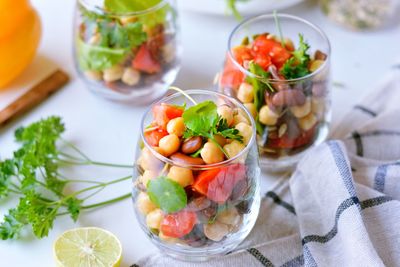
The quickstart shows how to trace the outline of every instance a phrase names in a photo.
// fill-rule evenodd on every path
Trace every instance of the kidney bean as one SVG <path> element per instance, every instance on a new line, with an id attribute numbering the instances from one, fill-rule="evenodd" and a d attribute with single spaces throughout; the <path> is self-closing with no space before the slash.
<path id="1" fill-rule="evenodd" d="M 273 95 L 272 99 L 272 103 L 277 106 L 285 106 L 283 105 L 290 106 L 296 106 L 305 104 L 306 98 L 303 92 L 299 90 L 282 90 Z"/>
<path id="2" fill-rule="evenodd" d="M 181 151 L 185 154 L 190 154 L 194 153 L 200 149 L 202 145 L 202 138 L 199 136 L 194 136 L 196 137 L 192 137 L 184 141 L 181 147 Z"/>
<path id="3" fill-rule="evenodd" d="M 190 211 L 196 212 L 199 211 L 203 210 L 211 206 L 211 201 L 205 197 L 204 196 L 193 199 L 190 203 L 189 203 L 186 209 Z"/>
<path id="4" fill-rule="evenodd" d="M 327 56 L 326 54 L 319 50 L 317 50 L 316 52 L 315 50 L 314 59 L 317 60 L 326 60 Z"/>
<path id="5" fill-rule="evenodd" d="M 277 70 L 275 66 L 274 65 L 270 65 L 268 69 L 271 74 L 273 78 L 274 79 L 279 81 L 277 82 L 272 82 L 270 83 L 275 89 L 279 91 L 283 90 L 287 90 L 291 88 L 290 87 L 284 80 L 284 78 L 279 75 Z"/>
<path id="6" fill-rule="evenodd" d="M 282 110 L 282 107 L 277 107 L 277 106 L 273 104 L 272 99 L 273 95 L 269 95 L 271 94 L 267 91 L 265 93 L 265 101 L 271 111 L 272 110 L 274 113 L 279 114 L 280 114 Z"/>
<path id="7" fill-rule="evenodd" d="M 171 155 L 170 158 L 173 161 L 179 163 L 191 165 L 202 165 L 206 163 L 200 158 L 197 158 L 191 157 L 181 153 L 178 152 Z"/>
<path id="8" fill-rule="evenodd" d="M 316 82 L 312 88 L 312 94 L 317 97 L 324 97 L 326 94 L 326 84 L 322 82 L 318 82 L 317 84 Z"/>

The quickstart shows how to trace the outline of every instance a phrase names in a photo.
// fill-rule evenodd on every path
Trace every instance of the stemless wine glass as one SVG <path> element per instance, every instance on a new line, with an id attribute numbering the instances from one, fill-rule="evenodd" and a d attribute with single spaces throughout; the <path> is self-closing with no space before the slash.
<path id="1" fill-rule="evenodd" d="M 198 165 L 190 160 L 190 155 L 182 156 L 183 148 L 181 147 L 180 157 L 163 157 L 158 147 L 152 147 L 143 134 L 154 119 L 152 112 L 155 107 L 166 104 L 171 107 L 186 105 L 191 106 L 190 102 L 182 93 L 177 93 L 163 99 L 151 106 L 142 119 L 141 128 L 141 136 L 138 142 L 134 173 L 133 199 L 136 216 L 141 227 L 160 250 L 176 258 L 193 261 L 207 260 L 211 257 L 229 252 L 245 239 L 254 225 L 258 215 L 260 204 L 260 193 L 259 186 L 260 172 L 257 147 L 255 140 L 255 126 L 254 121 L 248 111 L 236 100 L 227 96 L 214 92 L 202 90 L 187 90 L 187 94 L 199 103 L 206 100 L 228 105 L 242 115 L 253 131 L 247 145 L 242 144 L 242 150 L 235 156 L 227 160 L 217 163 L 205 165 Z M 192 177 L 193 183 L 183 187 L 187 200 L 183 208 L 174 212 L 166 212 L 162 207 L 152 200 L 149 190 L 149 180 L 172 177 L 172 172 Z M 168 201 L 169 187 L 159 187 L 158 195 L 163 197 L 163 201 Z M 202 185 L 200 192 L 195 185 L 201 177 L 207 180 L 208 186 Z"/>
<path id="2" fill-rule="evenodd" d="M 176 77 L 180 67 L 180 43 L 175 0 L 157 0 L 140 4 L 131 4 L 127 1 L 126 5 L 113 5 L 112 1 L 96 0 L 77 0 L 74 31 L 74 52 L 75 64 L 80 76 L 91 91 L 108 99 L 140 104 L 149 103 L 163 96 Z"/>
<path id="3" fill-rule="evenodd" d="M 326 36 L 319 28 L 307 21 L 291 15 L 280 14 L 275 16 L 271 14 L 254 17 L 244 21 L 235 28 L 229 37 L 228 48 L 225 64 L 218 83 L 219 91 L 238 99 L 249 109 L 255 119 L 257 127 L 257 141 L 259 148 L 261 165 L 267 170 L 274 171 L 280 171 L 293 167 L 307 149 L 322 142 L 327 136 L 331 116 L 329 83 L 330 45 Z M 299 43 L 303 38 L 310 47 L 308 51 L 312 55 L 307 67 L 310 72 L 300 77 L 289 79 L 284 78 L 282 70 L 284 65 L 281 61 L 279 67 L 269 65 L 262 75 L 254 73 L 250 66 L 254 63 L 263 64 L 259 59 L 251 59 L 251 53 L 257 53 L 251 43 L 261 35 L 265 36 L 265 43 L 269 44 L 268 39 L 281 44 L 279 29 L 281 29 L 284 39 L 286 53 L 293 53 L 294 45 Z M 282 48 L 270 51 L 271 57 Z M 246 60 L 246 53 L 248 53 L 250 60 Z"/>

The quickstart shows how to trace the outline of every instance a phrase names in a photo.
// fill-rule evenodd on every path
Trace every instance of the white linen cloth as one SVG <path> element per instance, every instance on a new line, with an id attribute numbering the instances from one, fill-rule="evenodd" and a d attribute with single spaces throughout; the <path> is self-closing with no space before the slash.
<path id="1" fill-rule="evenodd" d="M 234 253 L 205 262 L 197 263 L 178 261 L 160 253 L 145 258 L 133 265 L 141 267 L 168 266 L 179 267 L 226 266 L 232 267 L 257 266 L 400 266 L 400 76 L 400 66 L 396 66 L 383 83 L 350 112 L 333 133 L 331 140 L 312 149 L 299 163 L 291 178 L 281 177 L 273 189 L 265 193 L 261 206 L 260 214 L 255 227 L 248 237 Z"/>

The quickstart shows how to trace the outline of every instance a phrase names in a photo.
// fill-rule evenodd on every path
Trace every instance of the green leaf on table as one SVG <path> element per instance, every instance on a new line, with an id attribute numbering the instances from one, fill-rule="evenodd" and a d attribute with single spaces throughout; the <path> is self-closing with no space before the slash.
<path id="1" fill-rule="evenodd" d="M 185 191 L 183 187 L 176 182 L 166 177 L 161 176 L 155 179 L 150 180 L 147 185 L 147 191 L 151 201 L 158 207 L 165 212 L 170 213 L 176 212 L 182 209 L 186 206 L 187 202 L 187 196 Z"/>
<path id="2" fill-rule="evenodd" d="M 0 163 L 0 199 L 7 196 L 9 192 L 9 188 L 11 181 L 12 176 L 15 174 L 15 168 L 14 161 L 9 159 L 6 160 Z"/>
<path id="3" fill-rule="evenodd" d="M 3 240 L 11 239 L 15 239 L 19 237 L 21 229 L 27 224 L 18 220 L 19 215 L 19 211 L 16 209 L 9 209 L 8 214 L 4 215 L 4 217 L 3 221 L 0 225 L 0 238 Z"/>
<path id="4" fill-rule="evenodd" d="M 307 52 L 310 47 L 305 41 L 303 35 L 299 34 L 299 45 L 296 50 L 292 52 L 293 57 L 289 58 L 285 63 L 280 71 L 283 76 L 287 79 L 294 79 L 298 78 L 303 77 L 310 73 L 308 69 L 308 65 L 310 60 L 310 56 Z"/>
<path id="5" fill-rule="evenodd" d="M 210 130 L 214 128 L 217 123 L 218 117 L 217 111 L 217 107 L 215 103 L 211 101 L 205 101 L 200 103 L 185 110 L 182 116 L 183 117 L 185 126 L 191 131 L 197 133 L 206 132 L 210 132 Z"/>

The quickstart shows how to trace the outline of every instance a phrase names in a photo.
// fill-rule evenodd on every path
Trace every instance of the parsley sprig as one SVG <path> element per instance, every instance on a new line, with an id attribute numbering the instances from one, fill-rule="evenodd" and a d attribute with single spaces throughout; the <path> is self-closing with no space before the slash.
<path id="1" fill-rule="evenodd" d="M 226 120 L 219 116 L 217 112 L 217 107 L 215 103 L 211 101 L 204 101 L 187 109 L 182 115 L 186 129 L 183 136 L 185 138 L 189 138 L 195 136 L 200 136 L 206 138 L 210 140 L 224 153 L 227 158 L 229 158 L 226 152 L 218 143 L 215 139 L 214 135 L 220 135 L 228 139 L 236 140 L 243 143 L 243 137 L 239 133 L 237 129 L 229 127 Z"/>
<path id="2" fill-rule="evenodd" d="M 75 146 L 62 138 L 65 129 L 60 117 L 53 116 L 39 121 L 28 126 L 17 129 L 15 133 L 15 139 L 20 145 L 19 149 L 14 152 L 13 157 L 0 162 L 0 200 L 12 197 L 19 197 L 18 203 L 6 213 L 0 225 L 0 238 L 4 240 L 9 239 L 17 239 L 25 227 L 30 226 L 35 236 L 41 238 L 47 236 L 58 216 L 69 215 L 76 222 L 82 210 L 94 208 L 113 203 L 130 197 L 130 192 L 109 200 L 87 205 L 87 200 L 107 186 L 132 179 L 130 175 L 106 182 L 101 182 L 96 180 L 76 179 L 69 179 L 63 175 L 62 170 L 66 167 L 88 165 L 104 166 L 122 168 L 132 168 L 132 166 L 93 161 Z M 70 193 L 70 185 L 75 183 L 84 183 L 91 186 Z M 73 154 L 66 152 L 73 150 Z"/>
<path id="3" fill-rule="evenodd" d="M 306 43 L 302 34 L 299 34 L 299 45 L 296 50 L 292 52 L 293 57 L 292 57 L 286 61 L 281 70 L 281 74 L 287 79 L 294 79 L 302 77 L 308 75 L 310 72 L 308 68 L 308 65 L 310 61 L 310 55 L 307 53 L 310 47 L 308 43 Z"/>

